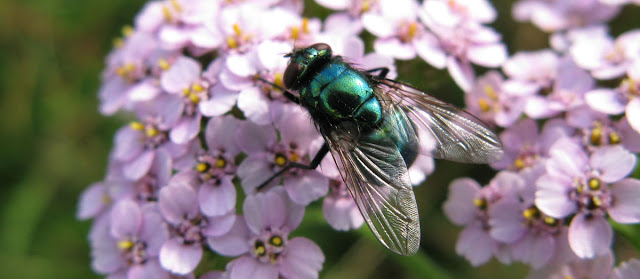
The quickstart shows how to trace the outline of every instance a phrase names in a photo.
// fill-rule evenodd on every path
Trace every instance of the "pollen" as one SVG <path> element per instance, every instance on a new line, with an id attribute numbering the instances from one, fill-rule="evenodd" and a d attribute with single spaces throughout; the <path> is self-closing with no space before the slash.
<path id="1" fill-rule="evenodd" d="M 237 48 L 238 44 L 234 37 L 229 36 L 228 38 L 227 36 L 227 43 L 229 47 L 229 48 L 233 49 Z"/>
<path id="2" fill-rule="evenodd" d="M 300 160 L 300 157 L 297 153 L 292 151 L 290 155 L 290 161 L 297 162 Z"/>
<path id="3" fill-rule="evenodd" d="M 130 126 L 130 128 L 134 130 L 138 130 L 140 131 L 144 129 L 144 125 L 141 123 L 136 121 L 132 121 L 134 122 L 131 122 L 129 126 Z"/>
<path id="4" fill-rule="evenodd" d="M 196 94 L 194 93 L 192 93 L 188 95 L 189 99 L 195 104 L 199 103 L 200 99 L 200 97 Z"/>
<path id="5" fill-rule="evenodd" d="M 284 86 L 283 85 L 283 74 L 281 73 L 276 73 L 274 76 L 274 84 L 280 87 Z"/>
<path id="6" fill-rule="evenodd" d="M 483 112 L 487 112 L 490 111 L 490 107 L 487 101 L 483 98 L 482 98 L 478 100 L 478 104 L 480 108 Z"/>
<path id="7" fill-rule="evenodd" d="M 260 241 L 257 241 L 254 246 L 254 251 L 253 251 L 255 255 L 260 256 L 264 256 L 266 253 L 266 249 L 264 245 L 265 244 Z"/>
<path id="8" fill-rule="evenodd" d="M 547 216 L 547 217 L 544 218 L 544 223 L 548 225 L 553 226 L 557 225 L 558 221 L 558 220 L 552 217 Z"/>
<path id="9" fill-rule="evenodd" d="M 159 58 L 157 62 L 158 67 L 162 68 L 161 69 L 166 71 L 167 70 L 170 68 L 170 65 L 166 59 L 163 58 Z"/>
<path id="10" fill-rule="evenodd" d="M 276 165 L 280 166 L 284 166 L 287 162 L 287 160 L 283 155 L 279 154 L 277 154 L 275 160 Z"/>
<path id="11" fill-rule="evenodd" d="M 177 0 L 171 0 L 171 4 L 176 11 L 178 12 L 182 12 L 182 7 Z"/>
<path id="12" fill-rule="evenodd" d="M 603 201 L 597 196 L 593 196 L 592 199 L 593 204 L 598 207 L 601 207 L 603 205 Z"/>
<path id="13" fill-rule="evenodd" d="M 480 209 L 486 209 L 487 205 L 487 201 L 484 199 L 474 199 L 473 202 L 476 207 Z"/>
<path id="14" fill-rule="evenodd" d="M 233 24 L 233 28 L 236 35 L 236 36 L 241 37 L 243 32 L 242 31 L 242 30 L 238 24 L 236 23 L 237 24 Z"/>
<path id="15" fill-rule="evenodd" d="M 171 12 L 167 6 L 163 6 L 162 9 L 162 11 L 165 21 L 170 22 L 173 20 L 173 16 L 172 16 Z"/>
<path id="16" fill-rule="evenodd" d="M 514 166 L 519 170 L 523 169 L 524 167 L 525 169 L 525 163 L 523 159 L 519 158 L 514 161 Z"/>
<path id="17" fill-rule="evenodd" d="M 218 158 L 216 162 L 216 167 L 219 168 L 224 168 L 226 165 L 226 160 L 223 158 Z"/>
<path id="18" fill-rule="evenodd" d="M 281 247 L 283 243 L 282 238 L 278 236 L 274 236 L 269 240 L 271 245 L 278 247 Z"/>
<path id="19" fill-rule="evenodd" d="M 124 37 L 131 37 L 129 36 L 133 35 L 134 31 L 133 27 L 129 25 L 124 25 L 121 31 Z"/>
<path id="20" fill-rule="evenodd" d="M 298 26 L 294 26 L 292 27 L 291 28 L 291 39 L 295 40 L 299 38 L 300 28 Z"/>
<path id="21" fill-rule="evenodd" d="M 621 141 L 621 139 L 618 133 L 614 132 L 611 132 L 609 135 L 609 140 L 610 144 L 619 144 Z"/>
<path id="22" fill-rule="evenodd" d="M 112 198 L 108 195 L 107 194 L 103 194 L 101 197 L 101 202 L 104 204 L 111 204 L 113 202 Z"/>
<path id="23" fill-rule="evenodd" d="M 601 183 L 599 179 L 593 178 L 588 181 L 589 188 L 592 190 L 599 190 L 601 186 Z"/>
<path id="24" fill-rule="evenodd" d="M 362 2 L 361 11 L 363 13 L 368 12 L 371 8 L 370 2 L 366 0 Z"/>
<path id="25" fill-rule="evenodd" d="M 184 88 L 182 91 L 183 96 L 188 96 L 191 92 L 189 88 Z"/>
<path id="26" fill-rule="evenodd" d="M 274 265 L 278 262 L 277 261 L 278 254 L 270 254 L 269 257 L 271 264 L 275 264 Z"/>
<path id="27" fill-rule="evenodd" d="M 535 207 L 533 208 L 529 208 L 523 211 L 523 216 L 528 220 L 530 220 L 539 216 L 539 212 Z"/>
<path id="28" fill-rule="evenodd" d="M 304 19 L 303 17 L 302 26 L 302 31 L 305 33 L 309 33 L 309 19 L 305 17 Z"/>
<path id="29" fill-rule="evenodd" d="M 132 248 L 134 244 L 132 241 L 128 240 L 122 240 L 117 242 L 117 245 L 120 250 L 128 250 Z"/>
<path id="30" fill-rule="evenodd" d="M 203 86 L 198 83 L 194 83 L 192 86 L 192 90 L 196 92 L 200 92 L 204 91 L 204 90 Z"/>
<path id="31" fill-rule="evenodd" d="M 145 129 L 145 132 L 146 136 L 150 137 L 154 137 L 158 135 L 159 133 L 159 132 L 156 128 L 152 127 L 148 127 L 150 128 Z"/>
<path id="32" fill-rule="evenodd" d="M 602 129 L 601 125 L 598 124 L 600 123 L 596 123 L 596 127 L 592 129 L 590 139 L 590 143 L 593 145 L 600 145 L 600 140 L 602 136 Z"/>
<path id="33" fill-rule="evenodd" d="M 208 170 L 209 169 L 209 165 L 206 163 L 198 163 L 196 167 L 197 171 L 202 172 L 204 172 Z"/>
<path id="34" fill-rule="evenodd" d="M 410 40 L 414 38 L 417 32 L 417 28 L 418 26 L 416 22 L 412 22 L 409 26 L 408 35 L 408 40 Z"/>
<path id="35" fill-rule="evenodd" d="M 124 40 L 125 39 L 119 38 L 115 38 L 113 41 L 113 45 L 115 48 L 119 48 L 123 47 L 125 43 Z"/>
<path id="36" fill-rule="evenodd" d="M 498 96 L 494 88 L 490 85 L 485 85 L 483 88 L 485 94 L 491 98 L 493 101 L 498 100 Z"/>

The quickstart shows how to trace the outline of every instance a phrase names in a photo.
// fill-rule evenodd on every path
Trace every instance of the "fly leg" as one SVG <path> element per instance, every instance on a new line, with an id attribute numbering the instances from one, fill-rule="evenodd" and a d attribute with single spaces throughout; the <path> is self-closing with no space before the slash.
<path id="1" fill-rule="evenodd" d="M 282 91 L 284 96 L 291 101 L 295 103 L 300 104 L 300 99 L 288 90 L 271 82 L 259 77 L 258 80 L 262 81 Z"/>
<path id="2" fill-rule="evenodd" d="M 370 69 L 366 71 L 367 73 L 372 74 L 375 72 L 379 71 L 378 75 L 376 77 L 380 79 L 385 79 L 390 70 L 389 69 L 388 67 L 379 67 L 381 68 L 376 68 Z"/>
<path id="3" fill-rule="evenodd" d="M 268 179 L 258 186 L 257 188 L 258 192 L 268 185 L 272 180 L 286 172 L 287 170 L 295 168 L 311 170 L 316 169 L 317 167 L 329 151 L 329 145 L 325 142 L 320 149 L 316 154 L 312 160 L 309 165 L 307 165 L 296 163 L 290 163 L 282 169 L 273 175 Z"/>

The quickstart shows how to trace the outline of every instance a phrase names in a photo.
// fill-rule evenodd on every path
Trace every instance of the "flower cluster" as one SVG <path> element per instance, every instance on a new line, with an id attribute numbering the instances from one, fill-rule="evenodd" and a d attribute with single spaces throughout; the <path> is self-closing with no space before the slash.
<path id="1" fill-rule="evenodd" d="M 325 20 L 301 17 L 302 3 L 298 1 L 245 1 L 166 0 L 149 2 L 136 17 L 134 25 L 123 29 L 123 36 L 115 41 L 115 48 L 107 58 L 99 95 L 101 112 L 107 116 L 126 111 L 136 118 L 116 132 L 106 176 L 103 181 L 91 185 L 81 196 L 78 213 L 80 219 L 95 219 L 90 238 L 94 271 L 112 277 L 137 277 L 168 278 L 174 276 L 192 277 L 205 252 L 233 258 L 223 274 L 236 278 L 316 278 L 325 259 L 320 248 L 309 239 L 289 236 L 301 222 L 307 204 L 324 197 L 323 211 L 328 223 L 338 231 L 361 227 L 363 221 L 331 158 L 327 157 L 317 170 L 290 169 L 259 189 L 262 184 L 290 163 L 309 164 L 324 141 L 303 109 L 283 96 L 282 87 L 283 74 L 288 62 L 283 56 L 294 48 L 318 42 L 330 43 L 334 52 L 363 68 L 388 67 L 395 76 L 393 58 L 379 52 L 364 55 L 364 42 L 357 36 L 362 30 L 359 14 L 335 13 Z M 410 171 L 417 185 L 433 170 L 433 159 L 421 158 Z M 377 9 L 372 15 L 381 15 L 382 10 Z M 246 198 L 237 202 L 239 195 Z"/>
<path id="2" fill-rule="evenodd" d="M 490 165 L 499 172 L 487 186 L 482 187 L 474 180 L 466 178 L 456 180 L 451 184 L 449 196 L 444 206 L 445 213 L 453 223 L 464 227 L 455 250 L 475 265 L 483 264 L 493 257 L 506 264 L 516 260 L 532 266 L 531 278 L 633 278 L 621 269 L 638 269 L 637 259 L 612 271 L 613 259 L 611 249 L 614 233 L 609 221 L 625 224 L 640 223 L 640 180 L 631 176 L 637 165 L 636 153 L 640 152 L 640 65 L 640 29 L 630 30 L 614 38 L 608 33 L 606 23 L 622 9 L 622 1 L 548 1 L 525 0 L 515 3 L 513 11 L 516 20 L 529 21 L 550 34 L 550 49 L 517 52 L 502 63 L 501 72 L 490 71 L 478 78 L 466 96 L 467 108 L 491 126 L 504 128 L 500 136 L 505 150 L 504 158 Z"/>
<path id="3" fill-rule="evenodd" d="M 466 95 L 468 109 L 490 125 L 502 127 L 505 157 L 492 165 L 500 173 L 485 188 L 469 178 L 454 181 L 444 211 L 454 223 L 465 226 L 456 250 L 478 266 L 494 256 L 504 263 L 518 259 L 550 274 L 585 259 L 594 260 L 609 254 L 613 234 L 607 218 L 623 223 L 640 223 L 640 181 L 630 177 L 640 148 L 640 67 L 640 30 L 633 30 L 612 39 L 603 24 L 617 14 L 623 1 L 518 1 L 513 11 L 518 20 L 530 20 L 552 34 L 552 49 L 508 55 L 500 34 L 489 26 L 498 14 L 487 0 L 399 0 L 316 0 L 319 4 L 336 11 L 324 19 L 302 17 L 303 1 L 289 0 L 245 1 L 197 0 L 158 0 L 149 2 L 114 43 L 114 50 L 108 55 L 99 93 L 100 112 L 106 115 L 125 112 L 135 119 L 117 131 L 105 178 L 89 187 L 80 197 L 78 219 L 94 219 L 89 238 L 95 272 L 111 277 L 191 278 L 206 252 L 230 258 L 225 270 L 207 272 L 199 278 L 317 278 L 325 259 L 320 247 L 307 238 L 290 236 L 301 222 L 307 205 L 323 197 L 322 210 L 327 223 L 336 230 L 358 229 L 364 222 L 330 155 L 315 170 L 292 168 L 269 181 L 290 163 L 309 164 L 324 142 L 305 110 L 288 100 L 282 92 L 283 76 L 288 60 L 282 56 L 295 48 L 321 42 L 330 44 L 334 53 L 363 69 L 390 68 L 388 77 L 395 78 L 394 59 L 407 60 L 419 57 L 437 69 L 446 69 Z M 408 171 L 414 185 L 420 184 L 434 169 L 433 159 L 421 156 Z M 622 278 L 640 268 L 638 261 L 631 261 L 614 270 L 611 278 Z M 374 35 L 374 52 L 366 54 L 360 34 L 365 30 Z M 477 78 L 472 64 L 492 68 L 502 67 Z M 616 88 L 598 87 L 602 79 L 617 81 Z M 541 132 L 534 120 L 546 120 Z M 605 273 L 611 273 L 611 259 Z"/>

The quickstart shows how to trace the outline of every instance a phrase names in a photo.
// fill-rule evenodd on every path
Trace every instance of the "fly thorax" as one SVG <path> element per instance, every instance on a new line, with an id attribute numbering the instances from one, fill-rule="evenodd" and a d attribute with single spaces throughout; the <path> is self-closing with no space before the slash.
<path id="1" fill-rule="evenodd" d="M 352 69 L 348 69 L 340 73 L 332 82 L 326 84 L 319 94 L 319 101 L 318 103 L 319 109 L 332 116 L 334 119 L 351 120 L 361 125 L 371 126 L 379 121 L 382 115 L 382 109 L 379 102 L 375 97 L 373 88 L 362 74 Z"/>

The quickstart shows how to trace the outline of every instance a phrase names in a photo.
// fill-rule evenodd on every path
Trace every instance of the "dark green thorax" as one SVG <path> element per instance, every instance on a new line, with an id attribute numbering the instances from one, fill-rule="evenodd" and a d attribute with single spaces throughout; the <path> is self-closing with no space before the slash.
<path id="1" fill-rule="evenodd" d="M 291 53 L 291 62 L 285 73 L 285 79 L 292 74 L 288 71 L 293 71 L 297 73 L 295 80 L 288 79 L 285 84 L 289 88 L 299 92 L 301 104 L 307 108 L 317 121 L 324 121 L 335 124 L 345 121 L 353 121 L 360 129 L 376 127 L 382 118 L 382 107 L 374 92 L 374 86 L 367 76 L 352 67 L 338 56 L 331 57 L 331 49 L 319 50 L 311 47 Z"/>
<path id="2" fill-rule="evenodd" d="M 326 134 L 333 130 L 348 126 L 356 130 L 351 132 L 367 138 L 369 142 L 376 142 L 384 145 L 390 141 L 398 148 L 407 166 L 411 165 L 417 156 L 418 144 L 413 124 L 403 111 L 385 111 L 379 98 L 384 98 L 381 92 L 376 92 L 377 84 L 367 75 L 353 67 L 339 56 L 333 56 L 330 47 L 325 44 L 316 44 L 307 48 L 299 49 L 288 55 L 291 59 L 284 75 L 284 84 L 286 88 L 298 92 L 301 105 L 307 108 L 322 133 Z M 349 125 L 343 123 L 354 123 Z"/>

